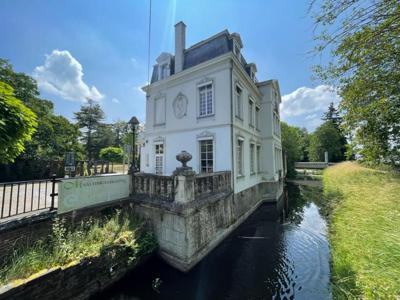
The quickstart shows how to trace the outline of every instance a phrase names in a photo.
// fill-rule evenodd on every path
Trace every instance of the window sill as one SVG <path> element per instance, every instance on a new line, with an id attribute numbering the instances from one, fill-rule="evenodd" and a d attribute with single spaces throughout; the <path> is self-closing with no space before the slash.
<path id="1" fill-rule="evenodd" d="M 215 114 L 211 114 L 207 115 L 197 116 L 197 119 L 205 119 L 210 118 L 215 116 Z"/>
<path id="2" fill-rule="evenodd" d="M 253 176 L 257 174 L 258 173 L 253 172 L 249 174 L 252 176 Z"/>
<path id="3" fill-rule="evenodd" d="M 244 175 L 240 174 L 241 175 L 237 175 L 236 178 L 237 179 L 243 179 L 246 177 Z"/>
<path id="4" fill-rule="evenodd" d="M 236 119 L 242 122 L 243 122 L 243 119 L 239 116 L 235 115 Z"/>
<path id="5" fill-rule="evenodd" d="M 165 127 L 166 123 L 161 123 L 159 124 L 154 124 L 153 127 Z"/>

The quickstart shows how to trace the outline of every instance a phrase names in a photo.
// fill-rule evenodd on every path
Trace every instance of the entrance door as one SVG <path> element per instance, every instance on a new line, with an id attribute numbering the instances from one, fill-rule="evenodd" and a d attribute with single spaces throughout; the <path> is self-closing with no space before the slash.
<path id="1" fill-rule="evenodd" d="M 164 156 L 164 145 L 161 143 L 155 145 L 155 173 L 159 175 L 161 175 L 163 174 Z"/>

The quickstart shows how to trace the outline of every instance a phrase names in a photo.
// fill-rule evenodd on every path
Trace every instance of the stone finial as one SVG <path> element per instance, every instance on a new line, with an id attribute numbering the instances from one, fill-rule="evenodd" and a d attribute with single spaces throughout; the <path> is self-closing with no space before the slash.
<path id="1" fill-rule="evenodd" d="M 186 151 L 184 150 L 178 154 L 177 153 L 176 158 L 180 163 L 181 161 L 182 165 L 181 167 L 177 167 L 175 171 L 172 173 L 176 176 L 177 175 L 183 175 L 185 176 L 192 175 L 195 173 L 192 169 L 191 167 L 187 166 L 187 162 L 191 160 L 192 159 L 192 155 Z"/>
<path id="2" fill-rule="evenodd" d="M 192 159 L 192 155 L 186 151 L 184 150 L 178 154 L 176 155 L 176 159 L 180 162 L 182 163 L 182 168 L 187 168 L 187 162 L 191 160 Z"/>

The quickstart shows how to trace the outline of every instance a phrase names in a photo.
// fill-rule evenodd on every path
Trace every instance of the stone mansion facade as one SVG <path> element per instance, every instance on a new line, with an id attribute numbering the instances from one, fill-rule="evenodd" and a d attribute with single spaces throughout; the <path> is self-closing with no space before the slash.
<path id="1" fill-rule="evenodd" d="M 142 88 L 146 93 L 146 129 L 142 138 L 140 168 L 141 172 L 169 175 L 180 165 L 175 156 L 184 149 L 194 157 L 188 164 L 197 173 L 206 173 L 222 171 L 231 171 L 232 188 L 235 194 L 250 188 L 262 182 L 279 182 L 283 174 L 283 166 L 279 107 L 281 100 L 279 85 L 277 80 L 258 81 L 256 77 L 257 69 L 255 63 L 247 63 L 241 52 L 243 45 L 239 33 L 230 33 L 225 30 L 188 48 L 185 45 L 186 25 L 182 22 L 175 24 L 175 54 L 163 53 L 157 58 L 157 64 L 154 66 L 150 84 Z"/>

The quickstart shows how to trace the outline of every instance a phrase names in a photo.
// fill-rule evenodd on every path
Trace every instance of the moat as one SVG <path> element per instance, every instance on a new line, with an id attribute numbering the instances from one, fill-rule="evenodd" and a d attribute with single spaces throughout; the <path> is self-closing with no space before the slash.
<path id="1" fill-rule="evenodd" d="M 322 198 L 320 188 L 289 185 L 287 189 L 287 196 L 278 207 L 270 204 L 263 204 L 242 224 L 212 252 L 187 274 L 174 269 L 155 257 L 134 271 L 101 295 L 102 299 L 245 299 L 331 299 L 329 260 L 329 245 L 327 239 L 327 228 L 321 204 Z"/>

